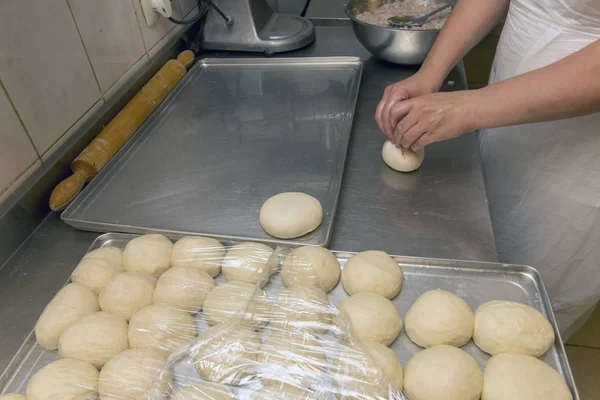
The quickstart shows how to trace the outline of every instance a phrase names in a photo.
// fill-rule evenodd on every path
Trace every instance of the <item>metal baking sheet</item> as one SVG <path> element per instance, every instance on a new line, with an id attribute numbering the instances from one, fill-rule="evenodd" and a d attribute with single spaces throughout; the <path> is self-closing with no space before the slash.
<path id="1" fill-rule="evenodd" d="M 224 238 L 305 245 L 325 245 L 329 242 L 338 199 L 362 69 L 362 62 L 356 57 L 328 58 L 236 59 L 207 59 L 197 62 L 182 82 L 128 143 L 62 214 L 63 220 L 76 228 L 104 232 L 114 231 L 134 233 L 159 232 L 174 234 L 198 234 Z M 300 238 L 286 241 L 269 236 L 260 225 L 258 215 L 263 202 L 278 192 L 305 192 L 317 198 L 323 206 L 323 222 L 317 230 Z"/>
<path id="2" fill-rule="evenodd" d="M 560 339 L 548 296 L 538 272 L 531 267 L 502 264 L 394 256 L 395 260 L 402 266 L 405 278 L 401 292 L 393 301 L 403 318 L 410 306 L 421 293 L 433 289 L 443 289 L 455 293 L 465 299 L 474 310 L 484 302 L 492 300 L 510 300 L 525 303 L 541 311 L 549 320 L 554 327 L 557 339 L 554 345 L 541 359 L 557 370 L 562 376 L 571 390 L 574 400 L 580 400 L 570 368 L 564 347 Z M 58 358 L 58 351 L 49 351 L 36 344 L 33 330 L 6 370 L 0 377 L 0 394 L 15 392 L 23 392 L 30 377 L 39 369 Z M 399 358 L 403 366 L 418 352 L 422 349 L 410 341 L 403 329 L 397 340 L 390 346 Z M 105 246 L 116 246 L 122 248 L 137 235 L 108 233 L 98 237 L 88 251 Z M 478 349 L 471 340 L 463 349 L 473 356 L 483 369 L 490 356 Z M 347 297 L 341 283 L 330 294 L 331 302 L 336 305 Z M 280 290 L 280 278 L 275 275 L 265 287 L 268 294 Z M 342 266 L 354 253 L 334 252 Z M 185 371 L 181 375 L 187 377 L 194 373 Z M 216 282 L 223 282 L 223 277 L 219 274 Z M 237 242 L 224 242 L 225 245 L 232 245 Z M 207 327 L 199 326 L 199 333 Z"/>

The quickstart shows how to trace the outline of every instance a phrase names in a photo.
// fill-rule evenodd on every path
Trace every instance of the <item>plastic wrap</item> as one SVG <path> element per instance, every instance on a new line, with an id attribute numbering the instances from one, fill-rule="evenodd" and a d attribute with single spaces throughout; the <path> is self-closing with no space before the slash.
<path id="1" fill-rule="evenodd" d="M 58 348 L 58 359 L 31 376 L 27 390 L 28 399 L 48 399 L 39 392 L 45 390 L 61 398 L 69 398 L 75 393 L 78 398 L 123 399 L 197 399 L 343 399 L 402 399 L 402 367 L 393 352 L 379 343 L 361 343 L 349 330 L 349 320 L 331 303 L 327 293 L 340 283 L 340 264 L 332 253 L 323 248 L 274 249 L 264 244 L 245 242 L 225 245 L 214 239 L 185 236 L 174 243 L 165 237 L 153 234 L 136 237 L 128 243 L 123 251 L 115 247 L 104 247 L 88 253 L 74 271 L 73 282 L 63 288 L 46 309 L 36 328 L 41 334 L 38 341 L 49 349 Z M 66 383 L 64 367 L 50 374 L 58 363 L 77 363 L 83 375 L 80 380 Z M 51 332 L 50 342 L 43 340 L 45 331 Z"/>

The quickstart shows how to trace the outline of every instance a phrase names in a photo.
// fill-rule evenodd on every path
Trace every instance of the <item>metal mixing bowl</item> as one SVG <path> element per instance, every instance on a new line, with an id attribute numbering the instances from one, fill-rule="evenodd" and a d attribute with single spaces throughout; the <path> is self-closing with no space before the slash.
<path id="1" fill-rule="evenodd" d="M 439 30 L 424 30 L 400 29 L 377 26 L 357 20 L 356 15 L 366 11 L 375 11 L 384 4 L 391 2 L 387 0 L 350 0 L 344 7 L 346 13 L 351 20 L 354 32 L 363 46 L 374 55 L 380 58 L 393 63 L 412 65 L 422 64 L 438 36 Z M 440 3 L 441 1 L 427 0 L 431 3 Z M 455 5 L 455 0 L 445 1 Z"/>

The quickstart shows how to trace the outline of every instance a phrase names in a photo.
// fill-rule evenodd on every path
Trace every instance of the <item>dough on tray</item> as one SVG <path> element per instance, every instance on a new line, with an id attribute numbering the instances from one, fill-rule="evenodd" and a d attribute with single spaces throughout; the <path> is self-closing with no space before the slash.
<path id="1" fill-rule="evenodd" d="M 400 172 L 411 172 L 419 168 L 424 159 L 424 150 L 423 148 L 415 152 L 409 149 L 395 147 L 390 141 L 386 141 L 382 149 L 382 157 L 385 163 L 391 168 Z"/>
<path id="2" fill-rule="evenodd" d="M 391 349 L 377 342 L 363 342 L 362 344 L 369 356 L 378 368 L 380 368 L 389 380 L 394 390 L 401 390 L 403 385 L 403 370 L 399 359 Z"/>
<path id="3" fill-rule="evenodd" d="M 128 331 L 129 343 L 131 348 L 138 348 L 164 352 L 168 354 L 183 347 L 191 341 L 197 334 L 195 320 L 190 314 L 185 311 L 177 309 L 171 306 L 161 305 L 152 305 L 144 308 L 139 311 L 131 318 Z"/>
<path id="4" fill-rule="evenodd" d="M 84 257 L 72 273 L 71 280 L 74 282 L 80 283 L 93 290 L 96 294 L 100 293 L 110 279 L 123 271 L 122 265 L 116 265 L 102 258 L 90 257 Z"/>
<path id="5" fill-rule="evenodd" d="M 519 354 L 503 353 L 490 358 L 485 367 L 482 400 L 529 400 L 533 399 L 556 400 L 572 400 L 572 395 L 568 387 L 560 374 L 546 363 L 534 357 Z"/>
<path id="6" fill-rule="evenodd" d="M 434 399 L 455 400 L 479 400 L 482 391 L 483 381 L 483 373 L 474 358 L 461 349 L 452 346 L 442 345 L 423 350 L 412 357 L 407 364 L 404 373 L 404 391 L 411 400 L 430 400 Z"/>
<path id="7" fill-rule="evenodd" d="M 177 392 L 172 395 L 171 400 L 228 400 L 235 399 L 234 393 L 232 391 L 228 386 L 222 384 L 210 382 L 203 382 L 201 383 L 196 383 L 188 386 Z"/>
<path id="8" fill-rule="evenodd" d="M 27 385 L 26 394 L 28 400 L 69 399 L 93 400 L 97 398 L 98 394 L 98 380 L 99 374 L 97 369 L 92 365 L 83 361 L 67 359 L 60 359 L 45 366 L 35 373 L 30 379 Z"/>
<path id="9" fill-rule="evenodd" d="M 320 333 L 324 333 L 329 329 L 334 309 L 329 300 L 327 295 L 319 288 L 312 286 L 295 286 L 285 288 L 281 291 L 271 307 L 271 313 L 270 322 L 273 327 L 281 329 L 313 331 Z"/>
<path id="10" fill-rule="evenodd" d="M 90 288 L 78 283 L 71 283 L 62 288 L 47 305 L 38 320 L 35 327 L 35 333 L 37 341 L 40 345 L 49 350 L 53 350 L 58 349 L 59 339 L 64 330 L 82 317 L 99 311 L 99 308 L 96 294 Z"/>
<path id="11" fill-rule="evenodd" d="M 276 272 L 278 265 L 277 257 L 273 255 L 273 249 L 265 244 L 249 242 L 244 242 L 234 246 L 228 251 L 223 260 L 222 268 L 223 276 L 229 281 L 240 281 L 249 283 L 254 285 L 260 282 L 261 287 L 265 285 L 269 276 Z"/>
<path id="12" fill-rule="evenodd" d="M 158 234 L 148 234 L 134 238 L 127 244 L 123 253 L 123 263 L 125 271 L 142 272 L 158 277 L 171 267 L 171 255 L 173 244 L 169 239 L 162 235 Z"/>
<path id="13" fill-rule="evenodd" d="M 100 308 L 104 311 L 114 315 L 120 316 L 128 320 L 138 311 L 152 303 L 153 295 L 157 282 L 156 278 L 147 274 L 139 272 L 126 272 L 117 275 L 108 282 L 98 297 Z"/>
<path id="14" fill-rule="evenodd" d="M 172 267 L 194 267 L 207 273 L 212 277 L 217 276 L 221 270 L 221 265 L 226 252 L 225 248 L 217 239 L 203 237 L 187 236 L 180 239 L 174 244 L 171 255 L 171 263 Z"/>
<path id="15" fill-rule="evenodd" d="M 302 192 L 284 192 L 276 195 L 268 199 L 261 208 L 260 213 L 260 222 L 264 230 L 269 234 L 275 237 L 283 239 L 290 239 L 300 237 L 315 230 L 321 224 L 323 215 L 321 203 L 314 197 Z"/>
<path id="16" fill-rule="evenodd" d="M 264 291 L 249 283 L 237 281 L 228 281 L 217 286 L 207 294 L 203 307 L 203 315 L 209 324 L 216 325 L 235 318 L 239 318 L 256 327 L 263 327 L 269 321 L 270 306 L 268 300 Z"/>
<path id="17" fill-rule="evenodd" d="M 324 247 L 304 246 L 293 250 L 287 255 L 283 263 L 281 271 L 281 278 L 284 285 L 288 287 L 295 286 L 316 286 L 328 294 L 337 284 L 340 278 L 341 271 L 339 262 L 334 254 Z"/>
<path id="18" fill-rule="evenodd" d="M 403 325 L 400 314 L 390 300 L 378 294 L 369 292 L 362 292 L 351 296 L 343 301 L 338 305 L 338 309 L 342 317 L 350 321 L 350 328 L 355 337 L 361 341 L 375 341 L 388 346 L 397 338 L 401 331 Z"/>
<path id="19" fill-rule="evenodd" d="M 130 349 L 121 353 L 107 362 L 100 373 L 98 381 L 98 392 L 102 400 L 147 400 L 147 394 L 154 389 L 163 396 L 154 398 L 165 398 L 169 392 L 170 371 L 163 371 L 166 361 L 166 355 L 151 350 L 139 349 Z M 152 388 L 155 381 L 157 382 L 156 387 Z"/>
<path id="20" fill-rule="evenodd" d="M 210 328 L 199 336 L 192 351 L 194 355 L 194 364 L 200 376 L 209 381 L 233 385 L 238 385 L 247 383 L 257 371 L 257 366 L 256 362 L 261 345 L 261 340 L 254 330 L 246 326 L 231 324 L 222 324 Z"/>
<path id="21" fill-rule="evenodd" d="M 351 295 L 362 292 L 371 292 L 379 294 L 384 297 L 391 299 L 397 296 L 401 289 L 403 281 L 403 272 L 400 266 L 386 253 L 382 251 L 375 251 L 371 250 L 362 252 L 355 255 L 346 261 L 342 273 L 342 283 L 347 293 Z"/>
<path id="22" fill-rule="evenodd" d="M 538 357 L 545 353 L 554 343 L 555 337 L 553 328 L 545 316 L 532 307 L 518 302 L 495 300 L 480 305 L 475 312 L 474 331 L 473 338 L 477 346 L 482 350 L 492 355 L 509 352 L 523 354 Z"/>
<path id="23" fill-rule="evenodd" d="M 430 347 L 440 345 L 448 345 L 460 347 L 466 344 L 471 338 L 473 333 L 474 319 L 473 311 L 466 301 L 452 293 L 442 290 L 431 290 L 422 294 L 411 306 L 406 314 L 404 322 L 407 335 L 413 342 L 422 347 Z"/>
<path id="24" fill-rule="evenodd" d="M 62 334 L 59 341 L 59 353 L 62 358 L 74 359 L 89 363 L 100 369 L 109 360 L 121 352 L 129 348 L 128 339 L 128 325 L 124 318 L 116 316 L 103 312 L 98 312 L 83 317 L 66 329 Z"/>
<path id="25" fill-rule="evenodd" d="M 204 303 L 207 294 L 214 288 L 216 284 L 213 278 L 207 273 L 197 268 L 189 267 L 174 267 L 163 274 L 158 280 L 153 296 L 153 303 L 170 305 L 193 313 L 201 309 Z"/>
<path id="26" fill-rule="evenodd" d="M 1 395 L 0 396 L 0 400 L 28 400 L 26 396 L 22 394 L 8 393 L 9 394 Z"/>
<path id="27" fill-rule="evenodd" d="M 85 255 L 83 259 L 100 259 L 106 261 L 111 264 L 114 268 L 123 269 L 123 263 L 122 259 L 123 255 L 123 251 L 119 248 L 114 246 L 105 246 L 91 251 Z"/>

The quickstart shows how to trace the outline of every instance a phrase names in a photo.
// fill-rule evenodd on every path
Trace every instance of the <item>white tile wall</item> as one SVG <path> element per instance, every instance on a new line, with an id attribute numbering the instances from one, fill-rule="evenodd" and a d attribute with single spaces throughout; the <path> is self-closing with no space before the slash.
<path id="1" fill-rule="evenodd" d="M 103 101 L 120 94 L 149 60 L 149 50 L 154 54 L 163 46 L 171 44 L 173 38 L 183 33 L 183 28 L 174 29 L 176 25 L 161 17 L 155 25 L 148 27 L 141 11 L 140 0 L 20 0 L 3 2 L 0 14 L 0 204 L 67 139 L 76 128 L 98 111 Z M 191 11 L 196 0 L 172 0 L 175 19 L 183 18 L 182 13 Z"/>

